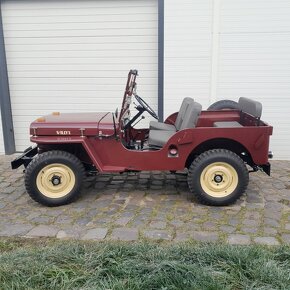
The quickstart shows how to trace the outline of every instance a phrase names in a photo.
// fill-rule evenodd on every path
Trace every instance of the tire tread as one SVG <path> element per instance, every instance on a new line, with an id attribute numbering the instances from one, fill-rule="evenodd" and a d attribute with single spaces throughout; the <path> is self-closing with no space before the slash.
<path id="1" fill-rule="evenodd" d="M 244 165 L 239 168 L 243 171 L 242 174 L 247 177 L 245 181 L 246 182 L 243 182 L 238 195 L 236 195 L 224 202 L 223 203 L 222 205 L 229 205 L 236 201 L 238 199 L 243 195 L 247 188 L 249 180 L 248 171 L 245 165 L 243 160 L 236 154 L 233 152 L 229 150 L 223 149 L 213 149 L 211 150 L 206 151 L 197 157 L 196 157 L 189 168 L 188 173 L 187 180 L 190 191 L 199 202 L 206 205 L 217 205 L 216 203 L 207 199 L 202 195 L 197 192 L 195 188 L 192 176 L 193 176 L 196 169 L 199 165 L 204 159 L 205 158 L 209 158 L 217 154 L 225 154 L 226 156 L 234 159 Z"/>
<path id="2" fill-rule="evenodd" d="M 55 150 L 51 150 L 53 151 L 48 151 L 41 154 L 40 154 L 31 161 L 26 169 L 25 178 L 25 184 L 26 190 L 30 197 L 35 201 L 44 205 L 49 206 L 56 206 L 56 205 L 46 201 L 46 200 L 40 197 L 38 193 L 37 195 L 35 191 L 31 183 L 31 174 L 32 176 L 34 168 L 36 167 L 47 159 L 52 158 L 60 157 L 64 158 L 73 163 L 78 167 L 78 173 L 81 177 L 83 179 L 85 171 L 84 172 L 84 167 L 81 162 L 77 157 L 70 153 L 65 151 Z M 63 205 L 74 201 L 80 197 L 81 193 L 81 187 L 73 196 L 73 197 L 69 199 L 70 200 L 57 205 Z"/>

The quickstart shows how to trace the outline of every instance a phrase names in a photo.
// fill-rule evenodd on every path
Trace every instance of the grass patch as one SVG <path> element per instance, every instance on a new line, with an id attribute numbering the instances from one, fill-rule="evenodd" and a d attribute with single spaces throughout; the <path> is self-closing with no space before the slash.
<path id="1" fill-rule="evenodd" d="M 191 244 L 167 245 L 148 243 L 127 244 L 123 243 L 102 243 L 64 242 L 49 240 L 7 240 L 0 240 L 0 289 L 7 289 L 94 289 L 215 289 L 290 289 L 290 246 L 284 246 L 270 248 L 259 246 L 234 246 L 211 244 Z"/>

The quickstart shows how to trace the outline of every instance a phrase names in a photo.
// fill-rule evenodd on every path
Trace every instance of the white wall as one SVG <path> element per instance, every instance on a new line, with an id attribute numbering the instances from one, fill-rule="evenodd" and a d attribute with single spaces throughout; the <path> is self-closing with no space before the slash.
<path id="1" fill-rule="evenodd" d="M 182 99 L 187 96 L 193 97 L 202 104 L 205 110 L 211 102 L 222 99 L 229 99 L 238 100 L 242 95 L 263 102 L 263 112 L 262 119 L 274 126 L 274 134 L 271 139 L 271 148 L 276 159 L 290 159 L 290 66 L 290 1 L 280 0 L 184 0 L 177 1 L 168 0 L 165 4 L 165 116 L 177 110 Z"/>
<path id="2" fill-rule="evenodd" d="M 241 96 L 253 98 L 259 101 L 263 104 L 263 112 L 262 119 L 274 126 L 274 131 L 271 141 L 271 149 L 273 150 L 275 158 L 282 159 L 290 159 L 290 152 L 289 148 L 290 140 L 290 24 L 290 1 L 276 0 L 225 0 L 221 1 L 220 18 L 220 38 L 217 93 L 218 99 L 222 99 L 227 98 L 236 99 Z"/>
<path id="3" fill-rule="evenodd" d="M 164 59 L 165 63 L 164 88 L 165 101 L 164 105 L 165 109 L 164 116 L 166 117 L 171 113 L 177 111 L 183 98 L 189 96 L 193 97 L 200 102 L 206 107 L 208 104 L 208 99 L 210 92 L 211 70 L 212 20 L 212 0 L 201 0 L 197 1 L 187 0 L 165 0 L 165 52 Z"/>
<path id="4" fill-rule="evenodd" d="M 1 109 L 0 111 L 0 154 L 4 154 L 4 146 L 3 135 L 2 124 L 1 113 Z"/>

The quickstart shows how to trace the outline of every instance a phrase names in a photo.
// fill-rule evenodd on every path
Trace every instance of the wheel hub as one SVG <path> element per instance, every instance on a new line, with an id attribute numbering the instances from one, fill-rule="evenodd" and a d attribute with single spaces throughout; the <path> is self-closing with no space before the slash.
<path id="1" fill-rule="evenodd" d="M 63 164 L 57 163 L 53 163 L 42 168 L 42 169 L 38 174 L 36 180 L 36 184 L 38 189 L 41 193 L 47 197 L 52 198 L 59 198 L 63 197 L 71 192 L 71 191 L 75 185 L 76 179 L 75 175 L 71 168 Z"/>
<path id="2" fill-rule="evenodd" d="M 218 174 L 214 176 L 214 181 L 217 183 L 221 183 L 223 180 L 223 176 Z"/>
<path id="3" fill-rule="evenodd" d="M 61 177 L 56 175 L 54 175 L 51 180 L 51 181 L 53 185 L 53 186 L 57 186 L 57 185 L 61 184 Z"/>
<path id="4" fill-rule="evenodd" d="M 202 188 L 204 192 L 213 197 L 225 197 L 231 194 L 236 188 L 238 184 L 238 176 L 237 172 L 234 167 L 227 163 L 223 162 L 214 162 L 203 169 L 200 179 L 200 183 Z"/>

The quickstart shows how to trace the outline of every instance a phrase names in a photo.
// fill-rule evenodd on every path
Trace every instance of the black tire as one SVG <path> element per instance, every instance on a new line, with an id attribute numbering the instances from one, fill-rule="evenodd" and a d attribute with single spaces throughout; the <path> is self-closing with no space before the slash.
<path id="1" fill-rule="evenodd" d="M 25 186 L 28 193 L 32 199 L 43 205 L 50 206 L 59 206 L 67 204 L 77 199 L 81 192 L 81 188 L 84 177 L 84 169 L 83 165 L 78 158 L 68 152 L 60 151 L 50 151 L 39 155 L 30 162 L 26 170 L 25 179 Z M 56 184 L 53 184 L 53 180 Z"/>
<path id="2" fill-rule="evenodd" d="M 209 106 L 207 110 L 210 111 L 214 110 L 218 110 L 235 109 L 239 109 L 239 104 L 237 102 L 230 100 L 222 100 L 218 101 Z"/>
<path id="3" fill-rule="evenodd" d="M 223 149 L 213 149 L 200 154 L 192 163 L 188 171 L 188 185 L 191 193 L 200 203 L 208 205 L 219 206 L 225 206 L 234 203 L 245 191 L 248 185 L 249 179 L 249 174 L 246 166 L 241 158 L 231 151 Z"/>

